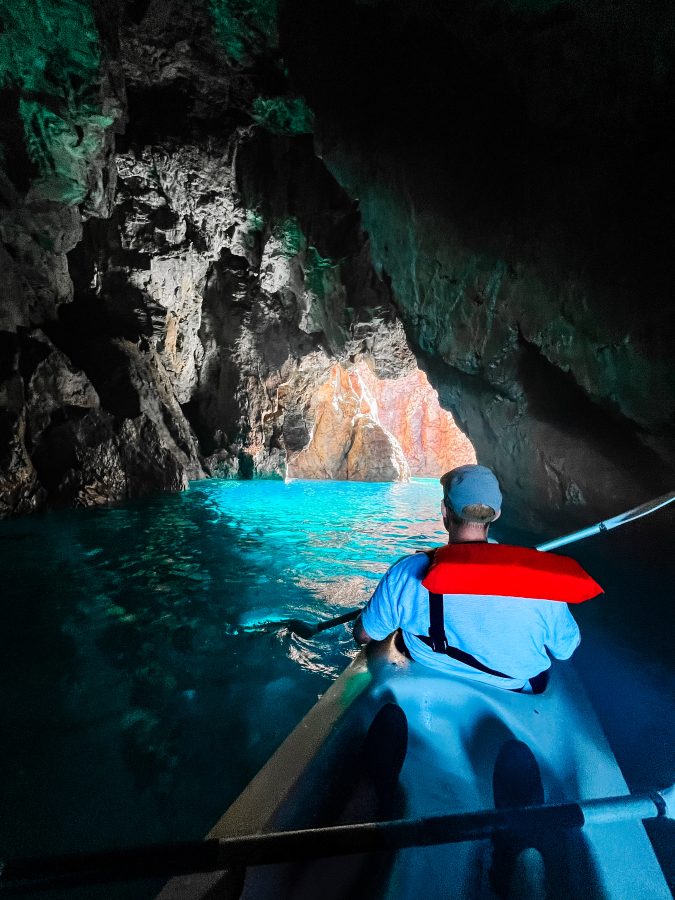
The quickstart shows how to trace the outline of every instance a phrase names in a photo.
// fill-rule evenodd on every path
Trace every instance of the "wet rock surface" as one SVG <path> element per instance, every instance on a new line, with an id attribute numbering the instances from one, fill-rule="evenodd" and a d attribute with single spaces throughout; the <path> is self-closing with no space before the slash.
<path id="1" fill-rule="evenodd" d="M 298 454 L 289 456 L 288 474 L 292 477 L 321 479 L 375 481 L 398 481 L 410 479 L 410 469 L 400 446 L 391 433 L 381 425 L 373 399 L 365 392 L 356 372 L 349 373 L 338 364 L 331 368 L 328 380 L 313 394 L 307 417 L 313 424 L 308 444 Z"/>
<path id="2" fill-rule="evenodd" d="M 262 89 L 273 95 L 284 83 L 275 63 L 260 74 L 252 57 L 269 54 L 269 38 L 246 26 L 246 53 L 225 52 L 208 5 L 198 2 L 170 6 L 151 4 L 127 14 L 113 3 L 98 8 L 100 35 L 88 34 L 98 96 L 89 103 L 103 134 L 97 146 L 82 151 L 65 190 L 59 166 L 64 142 L 47 143 L 43 159 L 24 158 L 24 171 L 9 166 L 4 190 L 2 266 L 6 291 L 0 306 L 0 325 L 8 347 L 2 375 L 3 424 L 2 515 L 27 511 L 43 505 L 82 505 L 119 500 L 162 488 L 175 490 L 204 475 L 284 477 L 287 447 L 308 439 L 310 398 L 336 360 L 367 357 L 383 370 L 410 354 L 385 281 L 375 274 L 355 206 L 316 157 L 311 137 L 298 124 L 298 100 L 288 124 L 278 110 L 270 121 L 271 101 L 254 102 Z M 10 146 L 17 160 L 27 144 L 16 109 Z M 66 131 L 80 127 L 80 109 L 62 109 Z M 86 6 L 72 0 L 73 21 L 86 20 Z M 40 11 L 46 19 L 55 12 L 47 2 Z M 62 73 L 56 72 L 50 91 L 55 94 Z M 46 53 L 62 51 L 44 39 Z M 233 23 L 219 23 L 232 38 Z M 361 474 L 368 479 L 368 463 L 360 463 Z M 255 122 L 264 112 L 267 128 Z M 389 468 L 381 477 L 399 477 Z"/>
<path id="3" fill-rule="evenodd" d="M 364 362 L 356 366 L 356 374 L 375 403 L 380 424 L 394 437 L 401 448 L 408 464 L 412 476 L 436 478 L 455 467 L 476 462 L 476 455 L 472 444 L 457 426 L 451 414 L 440 407 L 436 391 L 432 388 L 425 374 L 416 368 L 407 375 L 397 378 L 379 379 Z"/>
<path id="4" fill-rule="evenodd" d="M 415 366 L 409 374 L 396 378 L 379 378 L 364 360 L 353 366 L 334 365 L 328 374 L 328 380 L 310 395 L 297 442 L 303 449 L 288 456 L 287 474 L 291 477 L 375 481 L 403 481 L 412 476 L 438 478 L 440 474 L 460 465 L 476 462 L 475 451 L 466 437 L 455 424 L 450 414 L 440 408 L 437 395 L 422 372 Z M 286 445 L 292 444 L 293 437 L 290 433 Z"/>

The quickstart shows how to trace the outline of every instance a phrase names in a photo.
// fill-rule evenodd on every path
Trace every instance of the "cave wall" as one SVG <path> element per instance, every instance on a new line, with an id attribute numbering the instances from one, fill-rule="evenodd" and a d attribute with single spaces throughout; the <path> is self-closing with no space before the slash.
<path id="1" fill-rule="evenodd" d="M 477 463 L 475 449 L 467 437 L 457 426 L 451 413 L 441 408 L 437 393 L 430 384 L 424 372 L 415 366 L 409 373 L 393 379 L 382 379 L 377 377 L 367 364 L 361 363 L 354 368 L 354 376 L 361 389 L 374 403 L 377 416 L 381 424 L 395 439 L 403 451 L 413 477 L 438 478 L 440 474 L 459 466 Z"/>
<path id="2" fill-rule="evenodd" d="M 334 364 L 327 380 L 311 392 L 307 420 L 311 425 L 311 433 L 302 441 L 302 450 L 287 453 L 287 476 L 294 478 L 377 481 L 405 481 L 411 477 L 434 478 L 458 466 L 477 463 L 474 448 L 448 412 L 440 407 L 437 393 L 431 386 L 410 351 L 407 362 L 394 378 L 379 378 L 363 357 L 356 365 Z"/>
<path id="3" fill-rule="evenodd" d="M 414 348 L 443 402 L 464 425 L 482 462 L 495 467 L 516 521 L 534 525 L 548 509 L 555 520 L 582 521 L 673 488 L 674 472 L 673 257 L 673 140 L 669 126 L 675 107 L 675 41 L 671 5 L 597 4 L 484 0 L 449 4 L 380 0 L 314 3 L 290 0 L 284 6 L 281 44 L 295 83 L 317 112 L 317 149 L 330 170 L 359 204 L 377 268 L 389 274 L 398 309 Z"/>
<path id="4" fill-rule="evenodd" d="M 0 35 L 1 160 L 0 171 L 0 347 L 0 515 L 31 511 L 43 505 L 87 505 L 121 499 L 161 488 L 179 489 L 202 472 L 191 431 L 182 417 L 172 386 L 157 354 L 145 351 L 121 328 L 119 312 L 79 303 L 68 255 L 79 245 L 89 222 L 109 217 L 115 206 L 116 173 L 114 149 L 115 133 L 124 128 L 126 100 L 117 42 L 119 11 L 113 3 L 93 7 L 80 0 L 46 1 L 33 4 L 1 4 L 2 28 Z"/>
<path id="5" fill-rule="evenodd" d="M 234 16 L 228 3 L 124 3 L 71 0 L 65 9 L 67 28 L 57 29 L 58 5 L 48 0 L 19 15 L 3 4 L 3 122 L 2 295 L 0 318 L 3 357 L 0 375 L 0 516 L 48 505 L 86 505 L 134 496 L 161 488 L 175 490 L 204 475 L 284 477 L 287 450 L 300 451 L 311 432 L 311 395 L 336 362 L 367 357 L 377 371 L 394 376 L 413 359 L 395 314 L 387 281 L 375 274 L 356 206 L 316 157 L 311 134 L 311 114 L 301 98 L 290 95 L 275 50 L 274 17 L 266 20 L 244 3 Z M 23 114 L 27 96 L 44 104 L 43 116 L 55 129 Z M 26 76 L 26 64 L 38 66 L 42 81 Z"/>
<path id="6" fill-rule="evenodd" d="M 368 241 L 353 202 L 317 158 L 310 132 L 311 117 L 300 99 L 276 93 L 288 88 L 274 60 L 263 61 L 274 49 L 270 34 L 233 31 L 214 30 L 213 7 L 197 2 L 172 8 L 152 4 L 121 32 L 130 122 L 118 144 L 116 209 L 104 232 L 97 226 L 81 255 L 83 269 L 92 258 L 104 259 L 105 273 L 82 279 L 98 299 L 119 310 L 123 298 L 136 297 L 136 316 L 153 309 L 153 334 L 146 334 L 148 345 L 158 355 L 173 384 L 176 397 L 196 437 L 204 470 L 212 476 L 285 477 L 287 454 L 303 447 L 311 428 L 311 396 L 337 359 L 355 359 L 365 354 L 378 369 L 399 358 L 413 359 L 396 318 L 388 283 L 373 271 Z"/>

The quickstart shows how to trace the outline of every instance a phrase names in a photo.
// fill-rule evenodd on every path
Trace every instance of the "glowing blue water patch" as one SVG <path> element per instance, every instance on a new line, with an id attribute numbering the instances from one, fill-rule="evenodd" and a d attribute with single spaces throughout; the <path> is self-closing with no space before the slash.
<path id="1" fill-rule="evenodd" d="M 205 503 L 220 514 L 224 524 L 242 536 L 240 550 L 246 555 L 246 537 L 254 537 L 256 559 L 278 577 L 291 578 L 300 571 L 307 577 L 333 581 L 358 574 L 374 582 L 399 556 L 445 542 L 447 538 L 440 521 L 440 487 L 433 479 L 417 479 L 408 484 L 294 481 L 288 483 L 263 481 L 246 483 L 227 481 L 196 482 L 190 490 L 202 494 Z"/>
<path id="2" fill-rule="evenodd" d="M 313 622 L 364 604 L 381 573 L 402 554 L 439 542 L 440 486 L 431 481 L 405 485 L 206 481 L 180 494 L 160 494 L 114 508 L 66 511 L 0 523 L 0 566 L 4 574 L 0 605 L 7 648 L 3 650 L 5 741 L 0 752 L 0 794 L 3 798 L 0 844 L 9 856 L 40 855 L 176 839 L 205 832 L 357 651 L 347 625 L 305 641 L 282 626 L 258 627 L 290 618 Z M 46 821 L 59 821 L 59 829 L 35 829 L 35 808 Z M 88 895 L 94 900 L 110 900 L 105 887 Z"/>

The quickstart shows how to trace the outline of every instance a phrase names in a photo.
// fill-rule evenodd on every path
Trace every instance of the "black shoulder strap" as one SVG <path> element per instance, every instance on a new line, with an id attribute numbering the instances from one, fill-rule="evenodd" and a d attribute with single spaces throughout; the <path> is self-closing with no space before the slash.
<path id="1" fill-rule="evenodd" d="M 498 670 L 495 670 L 481 663 L 477 658 L 470 654 L 457 648 L 447 645 L 447 639 L 444 634 L 444 639 L 446 642 L 445 649 L 436 650 L 430 637 L 416 635 L 420 640 L 429 646 L 436 652 L 440 652 L 466 665 L 488 674 L 498 677 L 505 678 L 510 678 L 512 677 Z"/>
<path id="2" fill-rule="evenodd" d="M 424 641 L 432 647 L 434 652 L 445 653 L 448 644 L 444 628 L 444 598 L 442 594 L 434 594 L 429 592 L 429 627 L 428 632 L 429 638 Z M 421 551 L 427 556 L 431 565 L 434 559 L 435 549 Z"/>
<path id="3" fill-rule="evenodd" d="M 448 647 L 447 639 L 444 628 L 444 595 L 429 592 L 429 643 L 434 652 L 441 653 L 445 653 Z"/>

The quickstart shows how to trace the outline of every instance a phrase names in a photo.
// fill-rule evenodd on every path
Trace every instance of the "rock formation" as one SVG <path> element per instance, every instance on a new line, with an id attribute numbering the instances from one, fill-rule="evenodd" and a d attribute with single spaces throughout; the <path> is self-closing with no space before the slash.
<path id="1" fill-rule="evenodd" d="M 114 129 L 123 121 L 125 101 L 119 68 L 111 46 L 106 47 L 89 5 L 78 0 L 59 3 L 45 2 L 16 7 L 2 4 L 4 28 L 0 38 L 0 66 L 4 115 L 0 128 L 5 164 L 0 175 L 0 236 L 0 272 L 4 289 L 0 310 L 0 515 L 33 510 L 44 503 L 86 505 L 125 498 L 161 488 L 178 489 L 202 474 L 195 443 L 158 353 L 139 346 L 136 333 L 127 333 L 124 309 L 78 302 L 68 255 L 81 241 L 88 222 L 111 215 L 115 192 Z"/>
<path id="2" fill-rule="evenodd" d="M 327 381 L 310 397 L 305 417 L 313 425 L 307 445 L 298 453 L 289 455 L 287 473 L 288 477 L 376 481 L 406 480 L 411 476 L 436 477 L 454 467 L 476 461 L 475 453 L 469 441 L 454 423 L 451 414 L 440 408 L 437 395 L 422 372 L 414 366 L 408 374 L 398 378 L 380 379 L 365 362 L 347 368 L 339 364 L 332 366 Z"/>
<path id="3" fill-rule="evenodd" d="M 311 118 L 299 99 L 267 98 L 257 94 L 267 83 L 241 54 L 267 51 L 256 30 L 240 32 L 236 19 L 218 18 L 206 3 L 178 4 L 171 12 L 155 3 L 127 18 L 113 5 L 101 9 L 96 23 L 85 0 L 71 0 L 65 11 L 67 27 L 59 42 L 48 25 L 59 12 L 51 0 L 45 0 L 31 13 L 40 23 L 25 46 L 21 30 L 35 24 L 14 17 L 5 33 L 4 63 L 11 111 L 4 138 L 13 155 L 8 160 L 3 219 L 5 296 L 0 311 L 3 341 L 0 515 L 26 511 L 44 504 L 87 504 L 121 499 L 160 488 L 177 489 L 206 474 L 247 477 L 286 474 L 286 452 L 302 450 L 315 423 L 309 416 L 310 398 L 338 359 L 353 360 L 366 356 L 375 368 L 395 377 L 401 358 L 410 367 L 412 357 L 395 315 L 388 286 L 371 268 L 369 246 L 353 204 L 317 159 L 307 129 Z M 86 100 L 59 108 L 60 134 L 39 144 L 36 121 L 21 118 L 23 95 L 37 86 L 22 81 L 21 58 L 30 52 L 54 59 L 65 53 L 65 64 L 37 87 L 46 107 L 65 85 L 85 83 Z M 353 477 L 404 478 L 406 465 L 368 472 L 368 453 L 357 461 L 354 449 Z M 355 447 L 372 448 L 383 435 L 364 426 Z M 89 127 L 93 133 L 77 151 L 77 134 Z"/>
<path id="4" fill-rule="evenodd" d="M 370 481 L 389 481 L 408 480 L 410 473 L 409 467 L 399 444 L 379 420 L 375 403 L 365 391 L 357 372 L 347 372 L 340 364 L 332 366 L 328 379 L 311 398 L 308 418 L 314 422 L 308 445 L 296 455 L 289 458 L 287 474 L 291 477 Z"/>
<path id="5" fill-rule="evenodd" d="M 547 510 L 558 521 L 610 510 L 670 487 L 673 476 L 673 321 L 669 298 L 672 225 L 666 195 L 673 149 L 661 124 L 673 98 L 673 45 L 657 14 L 636 19 L 631 4 L 598 10 L 579 3 L 459 2 L 449 13 L 434 3 L 405 4 L 396 0 L 288 0 L 279 7 L 271 0 L 196 0 L 124 4 L 115 0 L 39 0 L 27 6 L 0 0 L 0 276 L 0 516 L 47 504 L 84 504 L 124 498 L 207 475 L 282 477 L 287 465 L 349 477 L 398 477 L 435 468 L 442 419 L 419 399 L 425 389 L 409 347 L 485 462 L 495 467 L 519 521 L 536 525 Z M 414 393 L 407 412 L 387 419 L 403 387 Z M 343 413 L 334 416 L 330 383 L 337 386 Z M 379 413 L 364 412 L 364 387 Z M 332 464 L 320 446 L 334 441 Z"/>
<path id="6" fill-rule="evenodd" d="M 472 444 L 455 423 L 451 414 L 440 407 L 437 392 L 431 387 L 425 374 L 416 367 L 407 374 L 397 378 L 379 379 L 368 365 L 362 361 L 355 369 L 355 375 L 376 404 L 378 418 L 383 427 L 394 437 L 401 448 L 413 476 L 435 478 L 454 467 L 476 462 L 476 455 Z"/>

